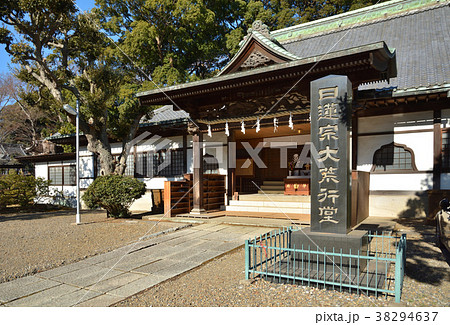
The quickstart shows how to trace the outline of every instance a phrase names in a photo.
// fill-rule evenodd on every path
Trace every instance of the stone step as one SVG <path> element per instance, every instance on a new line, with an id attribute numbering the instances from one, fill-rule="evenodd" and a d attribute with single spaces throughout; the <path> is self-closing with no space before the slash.
<path id="1" fill-rule="evenodd" d="M 267 191 L 258 191 L 258 194 L 283 194 L 284 192 L 285 191 L 269 190 Z"/>
<path id="2" fill-rule="evenodd" d="M 284 187 L 284 181 L 263 181 L 263 186 L 267 185 L 268 186 L 279 186 Z"/>
<path id="3" fill-rule="evenodd" d="M 267 207 L 245 206 L 226 206 L 226 211 L 247 212 L 270 213 L 284 213 L 288 215 L 291 214 L 308 214 L 310 213 L 310 209 L 306 208 L 288 208 L 280 206 L 281 207 Z"/>
<path id="4" fill-rule="evenodd" d="M 272 194 L 268 195 L 264 194 L 243 194 L 239 195 L 239 201 L 265 201 L 272 202 L 270 201 L 279 202 L 310 202 L 310 196 L 294 195 L 286 195 L 279 193 L 275 193 L 277 194 Z"/>
<path id="5" fill-rule="evenodd" d="M 310 223 L 310 216 L 308 211 L 308 214 L 286 214 L 288 215 L 281 213 L 272 213 L 250 212 L 229 211 L 225 211 L 227 216 L 244 217 L 264 218 L 275 219 L 288 219 L 295 220 L 296 224 L 309 225 Z"/>
<path id="6" fill-rule="evenodd" d="M 247 206 L 262 207 L 276 207 L 297 208 L 310 208 L 310 203 L 297 201 L 299 202 L 288 202 L 290 201 L 285 202 L 281 201 L 282 202 L 270 201 L 247 201 L 231 200 L 229 203 L 230 206 L 242 206 L 249 207 Z"/>
<path id="7" fill-rule="evenodd" d="M 261 186 L 261 187 L 262 192 L 263 191 L 283 191 L 284 193 L 284 188 L 283 186 L 279 187 L 281 186 L 264 185 Z"/>

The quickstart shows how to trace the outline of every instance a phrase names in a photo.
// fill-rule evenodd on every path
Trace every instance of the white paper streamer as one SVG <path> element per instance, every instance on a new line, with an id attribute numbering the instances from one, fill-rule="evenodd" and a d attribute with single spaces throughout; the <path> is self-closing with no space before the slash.
<path id="1" fill-rule="evenodd" d="M 209 137 L 212 137 L 212 133 L 210 124 L 208 124 L 208 131 L 207 132 Z"/>
<path id="2" fill-rule="evenodd" d="M 244 135 L 245 133 L 245 125 L 243 120 L 241 123 L 241 131 Z"/>
<path id="3" fill-rule="evenodd" d="M 258 116 L 256 124 L 256 132 L 257 134 L 260 130 L 260 120 Z"/>
<path id="4" fill-rule="evenodd" d="M 292 113 L 290 113 L 289 122 L 289 127 L 292 131 L 294 128 L 292 117 Z"/>
<path id="5" fill-rule="evenodd" d="M 226 122 L 225 127 L 225 133 L 228 137 L 230 135 L 229 131 L 228 122 Z"/>
<path id="6" fill-rule="evenodd" d="M 278 124 L 278 120 L 275 116 L 273 120 L 274 126 L 274 133 L 277 132 Z"/>

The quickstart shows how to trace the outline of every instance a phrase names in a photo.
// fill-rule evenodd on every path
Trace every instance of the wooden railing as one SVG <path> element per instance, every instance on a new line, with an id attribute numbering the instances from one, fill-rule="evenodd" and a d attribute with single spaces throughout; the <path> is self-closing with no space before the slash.
<path id="1" fill-rule="evenodd" d="M 193 193 L 192 189 L 193 183 L 192 178 L 193 180 L 192 174 L 186 174 L 183 181 L 166 181 L 164 187 L 164 214 L 168 217 L 173 217 L 180 214 L 187 214 L 193 209 Z M 225 186 L 225 175 L 211 174 L 205 174 L 203 177 L 203 203 L 205 211 L 210 211 L 219 210 L 222 205 L 225 205 L 225 195 L 226 191 Z"/>

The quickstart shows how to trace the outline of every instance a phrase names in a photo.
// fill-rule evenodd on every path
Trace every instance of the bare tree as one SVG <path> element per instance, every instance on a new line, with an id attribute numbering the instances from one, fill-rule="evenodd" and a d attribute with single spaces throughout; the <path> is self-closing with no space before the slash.
<path id="1" fill-rule="evenodd" d="M 1 77 L 1 84 L 0 91 L 2 102 L 0 113 L 0 142 L 7 142 L 20 143 L 26 145 L 26 151 L 33 151 L 37 146 L 41 137 L 41 133 L 44 128 L 51 129 L 57 128 L 58 124 L 52 114 L 41 106 L 48 106 L 46 99 L 42 98 L 40 90 L 15 78 L 12 74 L 3 74 Z"/>

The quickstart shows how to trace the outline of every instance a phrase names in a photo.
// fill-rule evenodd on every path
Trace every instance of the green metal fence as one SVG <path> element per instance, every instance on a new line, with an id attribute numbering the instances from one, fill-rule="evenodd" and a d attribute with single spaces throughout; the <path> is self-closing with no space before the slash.
<path id="1" fill-rule="evenodd" d="M 312 243 L 306 247 L 296 247 L 291 245 L 291 232 L 302 230 L 290 227 L 267 233 L 245 242 L 245 273 L 247 279 L 259 276 L 293 284 L 312 285 L 341 290 L 345 289 L 351 292 L 373 294 L 377 296 L 381 294 L 390 295 L 395 295 L 395 301 L 400 302 L 404 276 L 406 253 L 406 235 L 395 236 L 390 232 L 367 232 L 369 245 L 361 251 L 349 252 L 338 251 L 333 248 L 322 247 L 318 248 Z"/>

